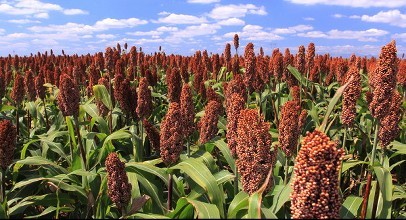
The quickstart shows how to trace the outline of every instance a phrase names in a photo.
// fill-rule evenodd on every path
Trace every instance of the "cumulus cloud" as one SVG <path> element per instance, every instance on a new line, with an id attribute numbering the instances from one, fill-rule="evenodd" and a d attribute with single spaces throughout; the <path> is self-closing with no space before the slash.
<path id="1" fill-rule="evenodd" d="M 405 27 L 406 27 L 406 14 L 402 14 L 399 10 L 390 10 L 388 11 L 381 11 L 375 15 L 371 16 L 366 15 L 362 15 L 361 18 L 362 21 L 373 22 L 383 23 L 387 23 L 394 26 Z"/>
<path id="2" fill-rule="evenodd" d="M 362 31 L 358 31 L 346 30 L 342 31 L 335 29 L 331 30 L 327 32 L 315 31 L 305 32 L 307 33 L 300 33 L 296 35 L 303 37 L 316 38 L 338 39 L 349 39 L 367 42 L 373 42 L 377 41 L 377 37 L 383 36 L 388 34 L 389 32 L 386 31 L 373 28 L 374 29 L 370 29 Z"/>
<path id="3" fill-rule="evenodd" d="M 187 0 L 188 3 L 193 3 L 204 4 L 208 4 L 220 2 L 220 0 Z"/>
<path id="4" fill-rule="evenodd" d="M 169 32 L 178 31 L 178 28 L 177 27 L 165 26 L 160 26 L 162 27 L 158 27 L 156 30 L 156 31 L 163 32 Z"/>
<path id="5" fill-rule="evenodd" d="M 392 38 L 397 40 L 401 40 L 405 42 L 406 42 L 406 33 L 395 33 L 397 34 L 393 34 L 392 37 Z M 1 30 L 0 32 L 1 34 Z"/>
<path id="6" fill-rule="evenodd" d="M 364 8 L 375 7 L 382 7 L 393 8 L 406 6 L 406 1 L 400 0 L 284 0 L 295 4 L 311 5 L 315 5 L 317 4 L 328 5 L 345 6 L 352 7 L 360 7 Z"/>
<path id="7" fill-rule="evenodd" d="M 298 25 L 294 26 L 285 28 L 278 28 L 274 29 L 273 33 L 278 34 L 294 34 L 300 32 L 308 31 L 313 29 L 313 27 L 309 25 Z"/>
<path id="8" fill-rule="evenodd" d="M 8 20 L 6 21 L 10 23 L 21 24 L 36 23 L 41 23 L 41 22 L 37 20 L 23 19 L 10 19 L 12 20 Z"/>
<path id="9" fill-rule="evenodd" d="M 206 18 L 202 17 L 199 17 L 191 15 L 182 14 L 178 14 L 170 13 L 172 14 L 167 14 L 167 16 L 160 18 L 156 21 L 155 22 L 159 23 L 178 24 L 196 24 L 203 23 L 207 22 Z"/>
<path id="10" fill-rule="evenodd" d="M 269 31 L 265 31 L 262 26 L 256 25 L 247 25 L 243 27 L 242 32 L 230 32 L 223 35 L 224 38 L 229 39 L 233 39 L 235 33 L 236 34 L 237 33 L 239 35 L 240 39 L 244 39 L 250 41 L 264 41 L 266 42 L 276 40 L 280 40 L 284 38 L 282 37 Z"/>
<path id="11" fill-rule="evenodd" d="M 211 24 L 203 23 L 205 24 L 189 26 L 184 29 L 179 30 L 175 32 L 174 31 L 172 36 L 180 38 L 191 38 L 197 36 L 216 34 L 217 30 L 221 28 L 221 26 L 216 24 Z"/>
<path id="12" fill-rule="evenodd" d="M 245 25 L 245 21 L 242 20 L 238 18 L 231 18 L 223 20 L 222 20 L 216 23 L 223 26 L 241 26 Z"/>
<path id="13" fill-rule="evenodd" d="M 209 17 L 213 18 L 214 19 L 223 19 L 245 17 L 247 13 L 248 14 L 265 15 L 267 14 L 267 13 L 264 6 L 259 7 L 252 4 L 241 4 L 237 5 L 233 4 L 228 4 L 230 5 L 218 5 L 209 13 Z"/>
<path id="14" fill-rule="evenodd" d="M 1 35 L 5 33 L 5 29 L 0 28 L 0 35 Z"/>
<path id="15" fill-rule="evenodd" d="M 127 32 L 126 34 L 134 36 L 154 36 L 163 34 L 163 32 L 157 31 L 138 31 L 134 32 Z"/>
<path id="16" fill-rule="evenodd" d="M 57 4 L 47 3 L 37 0 L 20 0 L 16 1 L 8 2 L 6 1 L 0 4 L 0 14 L 18 15 L 31 16 L 38 18 L 46 19 L 49 18 L 49 12 L 54 11 L 58 11 L 68 15 L 86 14 L 88 13 L 80 9 L 65 9 Z"/>
<path id="17" fill-rule="evenodd" d="M 96 35 L 97 38 L 102 39 L 112 39 L 116 37 L 115 35 L 111 34 L 100 34 Z"/>
<path id="18" fill-rule="evenodd" d="M 80 9 L 66 9 L 62 11 L 64 12 L 63 13 L 66 15 L 76 15 L 85 14 L 89 14 L 88 12 Z"/>

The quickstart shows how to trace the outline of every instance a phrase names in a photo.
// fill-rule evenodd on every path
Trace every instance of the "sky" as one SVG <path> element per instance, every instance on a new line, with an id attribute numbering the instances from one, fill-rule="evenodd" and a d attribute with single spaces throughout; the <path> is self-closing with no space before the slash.
<path id="1" fill-rule="evenodd" d="M 392 40 L 396 40 L 398 57 L 402 57 L 406 52 L 406 0 L 256 0 L 252 1 L 234 0 L 64 0 L 0 0 L 0 56 L 16 55 L 25 56 L 52 50 L 57 56 L 64 50 L 65 54 L 92 54 L 105 51 L 106 47 L 115 47 L 118 43 L 123 47 L 126 42 L 129 50 L 133 45 L 147 53 L 159 52 L 159 47 L 167 54 L 193 55 L 198 50 L 221 54 L 224 50 L 226 43 L 231 43 L 234 55 L 233 36 L 238 33 L 240 46 L 237 52 L 242 55 L 246 44 L 252 42 L 257 53 L 262 46 L 265 54 L 272 54 L 273 49 L 278 48 L 283 51 L 288 47 L 292 53 L 296 53 L 299 46 L 304 45 L 306 49 L 310 42 L 315 44 L 317 54 L 329 53 L 330 55 L 348 57 L 354 54 L 358 56 L 379 56 L 381 48 Z"/>

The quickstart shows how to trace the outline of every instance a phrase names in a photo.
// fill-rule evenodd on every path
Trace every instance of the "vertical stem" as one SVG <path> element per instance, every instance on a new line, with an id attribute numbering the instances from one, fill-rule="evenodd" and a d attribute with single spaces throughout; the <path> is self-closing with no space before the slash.
<path id="1" fill-rule="evenodd" d="M 379 195 L 380 189 L 379 182 L 377 182 L 377 186 L 375 192 L 374 200 L 372 209 L 372 213 L 371 218 L 374 219 L 375 219 L 376 215 L 376 213 L 378 202 Z M 385 157 L 385 148 L 382 148 L 381 161 L 380 159 L 381 164 L 383 164 Z"/>
<path id="2" fill-rule="evenodd" d="M 174 175 L 170 173 L 169 175 L 168 184 L 168 196 L 167 207 L 168 211 L 172 210 L 172 200 L 173 184 L 173 176 L 171 175 Z"/>
<path id="3" fill-rule="evenodd" d="M 234 195 L 235 197 L 238 193 L 238 181 L 239 177 L 238 172 L 238 168 L 239 167 L 235 166 L 235 170 L 234 172 L 235 176 L 234 181 Z"/>
<path id="4" fill-rule="evenodd" d="M 45 99 L 42 100 L 44 107 L 44 113 L 46 121 L 46 129 L 49 130 L 49 122 L 47 113 L 46 108 L 46 106 Z"/>
<path id="5" fill-rule="evenodd" d="M 79 121 L 77 116 L 73 116 L 75 124 L 75 128 L 78 138 L 78 142 L 79 148 L 81 155 L 83 163 L 83 167 L 86 171 L 86 155 L 82 141 L 80 133 L 79 125 Z"/>
<path id="6" fill-rule="evenodd" d="M 288 181 L 289 165 L 289 163 L 290 157 L 286 157 L 285 162 L 285 172 L 284 185 L 287 185 Z"/>
<path id="7" fill-rule="evenodd" d="M 372 172 L 372 170 L 370 170 L 368 175 L 368 179 L 364 196 L 363 201 L 361 213 L 361 219 L 365 219 L 368 201 L 369 194 L 371 186 Z M 376 149 L 378 141 L 377 138 L 378 140 L 379 121 L 376 121 L 374 139 L 372 153 L 370 164 L 371 168 L 373 166 L 375 158 L 376 153 Z"/>
<path id="8" fill-rule="evenodd" d="M 18 141 L 19 135 L 19 126 L 20 128 L 19 123 L 19 103 L 17 103 L 16 114 L 16 135 L 17 133 L 16 137 L 16 141 Z"/>
<path id="9" fill-rule="evenodd" d="M 190 155 L 190 144 L 188 139 L 186 143 L 187 152 L 187 156 L 189 159 Z"/>
<path id="10" fill-rule="evenodd" d="M 5 183 L 4 179 L 5 181 L 4 175 L 5 177 L 5 172 L 1 167 L 0 169 L 0 182 L 1 180 L 0 189 L 0 203 L 3 203 L 5 196 L 5 184 L 4 181 Z"/>

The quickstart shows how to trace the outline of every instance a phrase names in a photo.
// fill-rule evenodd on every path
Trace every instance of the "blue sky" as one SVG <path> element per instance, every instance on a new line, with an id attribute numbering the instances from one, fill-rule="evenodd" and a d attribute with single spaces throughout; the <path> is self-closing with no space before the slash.
<path id="1" fill-rule="evenodd" d="M 242 54 L 245 44 L 253 42 L 257 53 L 262 46 L 266 55 L 271 53 L 275 47 L 283 51 L 288 47 L 295 54 L 300 45 L 306 46 L 311 42 L 315 43 L 317 54 L 329 53 L 334 56 L 348 57 L 352 54 L 363 56 L 378 56 L 382 46 L 394 39 L 396 40 L 399 58 L 406 52 L 406 0 L 257 0 L 251 1 L 233 0 L 78 0 L 59 1 L 51 0 L 0 0 L 0 56 L 17 55 L 23 56 L 52 50 L 56 54 L 61 54 L 62 49 L 68 54 L 92 54 L 103 51 L 109 46 L 124 45 L 142 47 L 144 52 L 151 53 L 158 51 L 159 46 L 168 54 L 192 55 L 196 50 L 206 50 L 210 53 L 223 53 L 226 42 L 232 42 L 235 33 L 239 34 L 240 42 L 239 54 Z"/>

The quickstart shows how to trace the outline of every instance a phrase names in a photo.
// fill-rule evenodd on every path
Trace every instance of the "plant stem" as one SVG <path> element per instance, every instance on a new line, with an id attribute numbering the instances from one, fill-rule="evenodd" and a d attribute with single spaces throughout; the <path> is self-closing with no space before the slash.
<path id="1" fill-rule="evenodd" d="M 377 186 L 375 192 L 374 201 L 372 209 L 372 213 L 371 218 L 374 219 L 375 219 L 376 215 L 376 213 L 378 202 L 379 195 L 380 189 L 379 183 L 377 180 Z M 382 148 L 382 152 L 380 161 L 382 165 L 384 163 L 385 155 L 385 148 Z"/>
<path id="2" fill-rule="evenodd" d="M 46 129 L 49 130 L 49 122 L 47 113 L 46 108 L 46 106 L 45 99 L 42 100 L 44 107 L 44 113 L 46 121 Z"/>
<path id="3" fill-rule="evenodd" d="M 364 196 L 362 206 L 361 215 L 361 219 L 365 219 L 368 201 L 369 194 L 371 186 L 372 178 L 372 173 L 373 169 L 371 170 L 370 170 L 368 175 L 368 179 Z M 377 121 L 375 126 L 375 130 L 373 146 L 371 160 L 370 162 L 370 166 L 373 167 L 374 162 L 376 153 L 376 149 L 378 141 L 378 138 L 379 122 Z"/>
<path id="4" fill-rule="evenodd" d="M 234 195 L 235 197 L 238 193 L 238 181 L 239 177 L 238 172 L 238 168 L 236 165 L 235 167 L 234 176 L 235 174 L 234 183 Z"/>
<path id="5" fill-rule="evenodd" d="M 174 175 L 170 173 L 169 175 L 168 184 L 168 197 L 167 208 L 169 212 L 172 208 L 172 200 L 173 184 L 173 176 L 171 175 Z"/>
<path id="6" fill-rule="evenodd" d="M 82 141 L 80 133 L 79 125 L 79 121 L 77 116 L 73 116 L 75 124 L 75 128 L 78 138 L 78 142 L 79 148 L 81 155 L 83 163 L 83 167 L 86 171 L 86 155 Z"/>
<path id="7" fill-rule="evenodd" d="M 289 165 L 289 163 L 290 157 L 286 157 L 285 162 L 285 172 L 284 185 L 287 185 L 288 181 Z"/>
<path id="8" fill-rule="evenodd" d="M 4 184 L 5 177 L 4 179 L 5 172 L 1 167 L 0 170 L 0 182 L 1 180 L 0 189 L 0 206 L 2 202 L 3 203 L 5 196 L 5 182 Z"/>

